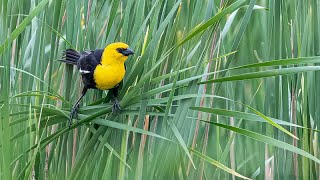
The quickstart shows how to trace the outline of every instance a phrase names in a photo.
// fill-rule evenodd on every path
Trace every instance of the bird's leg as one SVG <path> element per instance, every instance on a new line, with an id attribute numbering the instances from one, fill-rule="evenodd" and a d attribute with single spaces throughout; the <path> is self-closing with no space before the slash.
<path id="1" fill-rule="evenodd" d="M 120 112 L 121 109 L 120 104 L 117 98 L 118 94 L 118 92 L 119 86 L 118 86 L 112 89 L 112 98 L 113 104 L 112 109 L 112 113 L 116 113 Z"/>
<path id="2" fill-rule="evenodd" d="M 87 91 L 87 89 L 85 86 L 82 91 L 82 95 L 81 96 L 73 106 L 71 110 L 70 116 L 69 119 L 69 127 L 70 127 L 72 123 L 73 117 L 77 119 L 78 119 L 78 115 L 79 103 L 82 98 L 83 98 Z"/>
<path id="3" fill-rule="evenodd" d="M 113 99 L 112 113 L 116 113 L 115 114 L 120 112 L 121 110 L 120 104 L 116 97 Z"/>

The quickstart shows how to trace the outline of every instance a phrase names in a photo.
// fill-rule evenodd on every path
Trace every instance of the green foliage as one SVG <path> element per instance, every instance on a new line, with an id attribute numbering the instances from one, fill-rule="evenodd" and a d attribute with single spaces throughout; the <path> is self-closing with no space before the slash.
<path id="1" fill-rule="evenodd" d="M 318 2 L 314 0 L 305 1 L 293 0 L 230 0 L 224 1 L 188 0 L 149 0 L 102 0 L 30 0 L 2 0 L 0 11 L 0 115 L 0 179 L 211 179 L 251 178 L 256 179 L 318 179 L 320 175 L 320 146 L 319 142 L 320 112 L 320 51 Z M 127 71 L 120 93 L 121 114 L 113 116 L 108 91 L 90 90 L 81 103 L 78 120 L 68 127 L 67 123 L 71 106 L 81 94 L 81 79 L 75 67 L 57 62 L 66 48 L 81 50 L 103 48 L 108 44 L 117 41 L 126 42 L 137 53 L 126 62 Z"/>

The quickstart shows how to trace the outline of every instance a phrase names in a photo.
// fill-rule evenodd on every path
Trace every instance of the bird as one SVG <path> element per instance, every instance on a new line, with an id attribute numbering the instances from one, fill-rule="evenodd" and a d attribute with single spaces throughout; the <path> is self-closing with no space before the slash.
<path id="1" fill-rule="evenodd" d="M 128 45 L 122 42 L 117 42 L 107 45 L 104 49 L 88 50 L 80 52 L 73 49 L 68 49 L 63 52 L 62 59 L 58 60 L 64 63 L 77 66 L 78 70 L 81 75 L 83 84 L 82 92 L 80 97 L 72 107 L 69 118 L 69 128 L 71 125 L 74 117 L 78 119 L 79 104 L 81 100 L 85 95 L 88 89 L 111 90 L 113 104 L 112 107 L 112 112 L 115 113 L 120 112 L 121 108 L 119 102 L 117 98 L 119 89 L 119 85 L 122 81 L 125 75 L 126 69 L 124 64 L 130 55 L 134 54 L 134 50 L 130 49 Z"/>

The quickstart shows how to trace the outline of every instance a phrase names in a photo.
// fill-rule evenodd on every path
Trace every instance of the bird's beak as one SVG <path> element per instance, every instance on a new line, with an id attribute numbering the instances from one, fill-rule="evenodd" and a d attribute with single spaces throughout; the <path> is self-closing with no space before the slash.
<path id="1" fill-rule="evenodd" d="M 128 56 L 135 53 L 134 52 L 132 49 L 128 48 L 126 49 L 121 52 L 124 56 Z"/>

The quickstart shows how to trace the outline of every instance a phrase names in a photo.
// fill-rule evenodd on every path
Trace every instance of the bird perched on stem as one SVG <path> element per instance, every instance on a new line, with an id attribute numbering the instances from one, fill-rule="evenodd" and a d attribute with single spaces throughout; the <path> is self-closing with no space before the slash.
<path id="1" fill-rule="evenodd" d="M 134 51 L 130 49 L 128 45 L 121 42 L 109 44 L 105 49 L 100 49 L 88 51 L 78 52 L 73 49 L 68 49 L 64 52 L 64 56 L 60 61 L 72 65 L 76 65 L 82 77 L 82 80 L 84 85 L 81 96 L 76 102 L 73 106 L 71 110 L 69 122 L 69 126 L 71 125 L 73 117 L 77 118 L 80 100 L 83 98 L 87 91 L 89 89 L 112 90 L 112 102 L 113 100 L 112 112 L 115 113 L 121 110 L 119 102 L 117 98 L 118 94 L 119 84 L 122 81 L 125 74 L 125 67 L 124 63 L 128 58 L 128 56 L 134 54 Z"/>

